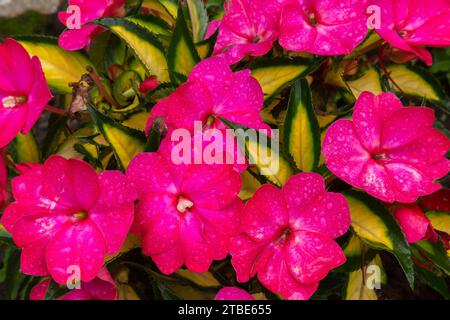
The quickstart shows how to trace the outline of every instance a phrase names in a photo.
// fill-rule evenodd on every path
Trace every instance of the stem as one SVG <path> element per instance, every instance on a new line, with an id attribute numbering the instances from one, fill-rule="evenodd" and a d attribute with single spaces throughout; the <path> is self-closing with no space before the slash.
<path id="1" fill-rule="evenodd" d="M 118 105 L 111 95 L 110 95 L 106 89 L 103 85 L 100 78 L 95 72 L 93 69 L 90 68 L 88 69 L 90 78 L 92 79 L 98 88 L 101 94 L 108 102 L 111 106 L 118 107 Z"/>
<path id="2" fill-rule="evenodd" d="M 67 115 L 65 110 L 63 109 L 58 108 L 50 105 L 47 105 L 45 108 L 45 110 L 50 112 L 59 116 L 65 116 Z"/>

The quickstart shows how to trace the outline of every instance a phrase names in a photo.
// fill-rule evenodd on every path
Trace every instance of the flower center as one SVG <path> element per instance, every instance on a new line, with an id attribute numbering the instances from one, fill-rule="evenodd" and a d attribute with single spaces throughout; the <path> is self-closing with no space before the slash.
<path id="1" fill-rule="evenodd" d="M 214 116 L 212 115 L 211 115 L 207 118 L 206 122 L 206 126 L 210 127 L 211 126 L 212 126 L 215 120 Z"/>
<path id="2" fill-rule="evenodd" d="M 375 160 L 381 161 L 385 161 L 389 160 L 388 156 L 384 153 L 380 153 L 372 155 L 372 158 Z"/>
<path id="3" fill-rule="evenodd" d="M 177 206 L 177 210 L 181 213 L 185 213 L 188 209 L 193 208 L 191 207 L 195 204 L 193 202 L 187 199 L 182 196 L 179 196 Z"/>
<path id="4" fill-rule="evenodd" d="M 80 212 L 73 214 L 73 217 L 78 220 L 82 220 L 87 218 L 88 214 L 85 212 Z"/>
<path id="5" fill-rule="evenodd" d="M 6 97 L 5 97 L 1 100 L 3 108 L 8 109 L 14 108 L 26 102 L 28 100 L 24 97 L 18 96 L 20 97 L 12 96 L 8 96 Z"/>
<path id="6" fill-rule="evenodd" d="M 286 228 L 282 230 L 279 234 L 279 235 L 276 240 L 276 244 L 279 244 L 284 242 L 288 239 L 292 232 L 292 230 L 288 227 L 286 227 Z"/>
<path id="7" fill-rule="evenodd" d="M 314 13 L 310 13 L 312 14 L 309 14 L 308 18 L 309 18 L 311 25 L 317 25 L 318 21 L 317 23 L 316 15 Z"/>

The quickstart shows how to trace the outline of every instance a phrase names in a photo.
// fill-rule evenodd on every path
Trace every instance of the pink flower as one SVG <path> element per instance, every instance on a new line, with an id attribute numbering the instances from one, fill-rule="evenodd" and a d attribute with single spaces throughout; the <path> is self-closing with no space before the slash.
<path id="1" fill-rule="evenodd" d="M 243 210 L 241 228 L 243 233 L 233 239 L 231 248 L 232 262 L 237 274 L 238 282 L 246 282 L 256 274 L 263 285 L 273 292 L 281 294 L 285 299 L 308 299 L 316 290 L 319 282 L 333 269 L 344 263 L 346 259 L 339 245 L 333 240 L 346 232 L 350 224 L 350 217 L 349 208 L 344 197 L 340 194 L 327 192 L 322 177 L 314 173 L 301 173 L 290 178 L 282 190 L 270 185 L 264 185 L 257 190 L 252 199 L 248 201 Z"/>
<path id="2" fill-rule="evenodd" d="M 433 228 L 429 219 L 420 208 L 420 207 L 415 204 L 410 204 L 406 205 L 399 205 L 394 208 L 393 214 L 400 226 L 405 235 L 408 242 L 413 243 L 425 239 L 429 239 L 433 241 L 437 241 L 437 235 Z"/>
<path id="3" fill-rule="evenodd" d="M 433 110 L 426 107 L 403 107 L 401 102 L 393 93 L 382 93 L 378 97 L 368 92 L 363 92 L 358 99 L 354 108 L 353 121 L 345 119 L 336 121 L 327 131 L 323 145 L 323 152 L 329 170 L 346 182 L 356 187 L 364 190 L 373 196 L 387 202 L 391 203 L 395 201 L 407 203 L 415 202 L 419 196 L 430 194 L 442 188 L 435 180 L 444 176 L 448 173 L 450 166 L 450 161 L 444 157 L 450 146 L 450 140 L 443 134 L 432 127 L 435 119 Z"/>
<path id="4" fill-rule="evenodd" d="M 424 46 L 439 47 L 445 47 L 450 46 L 450 1 L 446 0 L 439 0 L 427 2 L 425 5 L 423 0 L 375 0 L 374 4 L 378 5 L 381 9 L 380 28 L 375 30 L 380 36 L 394 47 L 414 54 L 430 66 L 432 63 L 432 55 Z"/>
<path id="5" fill-rule="evenodd" d="M 36 276 L 51 275 L 57 283 L 65 284 L 68 276 L 72 275 L 74 266 L 79 267 L 82 281 L 89 282 L 95 278 L 103 265 L 105 254 L 114 254 L 120 249 L 131 226 L 133 219 L 135 193 L 128 183 L 125 176 L 117 171 L 106 171 L 98 175 L 93 168 L 83 161 L 73 159 L 68 160 L 56 155 L 51 157 L 42 165 L 33 167 L 12 180 L 13 195 L 16 201 L 9 205 L 2 217 L 2 224 L 12 235 L 14 242 L 22 248 L 21 261 L 21 272 Z"/>
<path id="6" fill-rule="evenodd" d="M 118 295 L 116 284 L 109 273 L 106 268 L 102 268 L 96 278 L 89 282 L 81 282 L 80 289 L 76 289 L 72 290 L 58 298 L 58 300 L 116 300 Z M 45 300 L 45 297 L 50 284 L 51 279 L 45 279 L 35 286 L 30 293 L 30 300 Z"/>
<path id="7" fill-rule="evenodd" d="M 164 274 L 171 274 L 185 264 L 189 270 L 196 272 L 206 272 L 213 260 L 221 260 L 227 256 L 229 249 L 229 238 L 237 234 L 239 225 L 239 217 L 243 202 L 237 197 L 241 186 L 241 176 L 233 170 L 231 166 L 224 165 L 219 169 L 213 166 L 203 165 L 176 166 L 167 158 L 158 153 L 142 153 L 133 160 L 127 169 L 127 175 L 134 183 L 139 195 L 139 201 L 136 211 L 135 224 L 132 231 L 142 238 L 142 246 L 144 254 L 149 255 Z"/>
<path id="8" fill-rule="evenodd" d="M 268 53 L 271 49 L 278 36 L 278 24 L 283 0 L 267 0 L 263 1 L 257 0 L 231 0 L 226 2 L 225 7 L 226 13 L 221 21 L 217 20 L 211 22 L 207 31 L 206 38 L 210 37 L 219 29 L 218 35 L 214 50 L 215 55 L 222 54 L 231 65 L 239 61 L 247 55 L 254 56 L 262 56 Z"/>
<path id="9" fill-rule="evenodd" d="M 254 297 L 244 290 L 237 287 L 223 287 L 217 294 L 214 300 L 239 300 L 243 301 L 248 300 L 255 300 Z"/>
<path id="10" fill-rule="evenodd" d="M 96 25 L 89 25 L 88 23 L 99 18 L 123 16 L 125 14 L 124 9 L 125 0 L 69 0 L 69 8 L 78 8 L 79 11 L 76 10 L 60 11 L 58 17 L 61 22 L 69 28 L 61 34 L 59 41 L 59 46 L 67 50 L 78 50 L 90 45 L 91 40 L 97 35 L 102 32 L 102 28 Z M 80 16 L 78 21 L 76 17 L 79 12 Z M 80 26 L 76 26 L 77 22 L 80 22 Z"/>
<path id="11" fill-rule="evenodd" d="M 205 128 L 213 128 L 223 129 L 227 127 L 218 119 L 213 116 L 218 116 L 239 124 L 256 129 L 271 129 L 263 121 L 260 115 L 260 111 L 263 106 L 263 91 L 257 80 L 252 77 L 249 69 L 237 72 L 232 71 L 225 59 L 218 57 L 212 57 L 202 61 L 193 69 L 186 82 L 167 98 L 162 100 L 152 109 L 151 116 L 147 124 L 147 131 L 151 126 L 154 117 L 159 116 L 163 117 L 167 126 L 171 129 L 182 128 L 194 131 L 194 121 L 202 121 Z"/>
<path id="12" fill-rule="evenodd" d="M 330 56 L 348 54 L 363 41 L 368 31 L 366 13 L 368 0 L 287 0 L 281 14 L 280 31 L 279 41 L 282 47 L 288 50 L 300 52 L 307 52 L 319 55 Z"/>
<path id="13" fill-rule="evenodd" d="M 45 79 L 39 59 L 36 56 L 31 58 L 27 52 L 19 43 L 12 39 L 6 39 L 3 44 L 0 44 L 0 107 L 0 148 L 8 144 L 20 131 L 24 134 L 29 132 L 44 110 L 47 103 L 51 100 L 52 96 Z"/>

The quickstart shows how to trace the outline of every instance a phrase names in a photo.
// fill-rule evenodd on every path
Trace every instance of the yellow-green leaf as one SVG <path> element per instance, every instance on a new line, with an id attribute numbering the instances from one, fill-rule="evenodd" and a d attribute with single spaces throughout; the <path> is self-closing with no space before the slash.
<path id="1" fill-rule="evenodd" d="M 249 163 L 259 174 L 272 183 L 280 187 L 284 185 L 287 181 L 296 171 L 289 161 L 278 149 L 279 144 L 276 140 L 278 134 L 274 132 L 274 137 L 270 137 L 256 130 L 247 128 L 222 118 L 219 119 L 230 128 L 234 130 L 234 133 L 237 138 L 237 142 Z"/>
<path id="2" fill-rule="evenodd" d="M 357 99 L 361 93 L 365 91 L 368 91 L 376 95 L 377 95 L 383 92 L 380 76 L 379 72 L 375 68 L 370 68 L 358 79 L 353 81 L 349 81 L 346 83 L 348 87 Z"/>
<path id="3" fill-rule="evenodd" d="M 193 68 L 200 60 L 198 53 L 188 29 L 182 10 L 181 5 L 180 7 L 175 29 L 173 33 L 168 52 L 168 64 L 171 75 L 172 81 L 178 83 L 183 83 Z"/>
<path id="4" fill-rule="evenodd" d="M 187 0 L 187 5 L 192 26 L 193 41 L 196 43 L 202 41 L 206 32 L 208 24 L 208 16 L 203 0 Z"/>
<path id="5" fill-rule="evenodd" d="M 17 39 L 24 47 L 31 56 L 36 56 L 40 59 L 46 79 L 51 89 L 56 92 L 67 94 L 72 92 L 72 88 L 68 84 L 80 81 L 83 74 L 87 73 L 86 67 L 88 66 L 92 67 L 92 64 L 86 56 L 80 52 L 72 51 L 67 51 L 59 47 L 57 43 L 57 39 L 51 37 L 31 36 L 29 37 L 19 37 Z"/>
<path id="6" fill-rule="evenodd" d="M 143 9 L 144 8 L 150 9 L 158 13 L 159 17 L 160 17 L 165 21 L 170 24 L 173 25 L 175 21 L 175 17 L 170 13 L 166 6 L 165 6 L 158 0 L 143 0 L 142 5 Z M 175 13 L 176 15 L 176 11 L 175 9 Z"/>
<path id="7" fill-rule="evenodd" d="M 432 211 L 426 213 L 427 216 L 430 220 L 433 227 L 437 230 L 450 234 L 450 214 L 449 212 L 439 211 Z"/>
<path id="8" fill-rule="evenodd" d="M 38 163 L 40 162 L 40 149 L 38 144 L 32 131 L 30 131 L 27 135 L 23 135 L 19 133 L 14 140 L 10 143 L 9 148 L 10 153 L 15 163 L 27 162 Z"/>
<path id="9" fill-rule="evenodd" d="M 422 68 L 414 66 L 393 64 L 387 67 L 390 76 L 401 90 L 401 92 L 396 86 L 392 87 L 400 94 L 404 94 L 433 102 L 440 107 L 446 112 L 450 112 L 450 104 L 449 99 L 438 80 L 430 73 L 426 70 Z"/>
<path id="10" fill-rule="evenodd" d="M 319 162 L 321 145 L 320 132 L 318 121 L 315 114 L 311 96 L 311 91 L 308 83 L 306 79 L 301 79 L 296 81 L 291 91 L 286 118 L 283 129 L 283 134 L 284 146 L 295 162 L 298 168 L 305 172 L 311 172 L 316 168 Z"/>
<path id="11" fill-rule="evenodd" d="M 351 221 L 351 226 L 353 230 L 359 238 L 370 246 L 377 249 L 386 250 L 394 254 L 401 266 L 411 287 L 414 285 L 414 272 L 411 257 L 411 251 L 409 246 L 402 231 L 390 212 L 381 204 L 373 198 L 364 193 L 355 191 L 349 191 L 344 194 L 350 207 Z"/>
<path id="12" fill-rule="evenodd" d="M 212 273 L 208 272 L 200 273 L 194 272 L 184 269 L 179 269 L 176 273 L 176 275 L 191 282 L 192 282 L 201 287 L 209 288 L 210 287 L 217 287 L 221 286 L 220 282 L 216 279 Z"/>
<path id="13" fill-rule="evenodd" d="M 144 133 L 138 130 L 126 127 L 107 116 L 97 110 L 93 106 L 89 105 L 89 109 L 94 118 L 97 127 L 111 147 L 113 149 L 114 155 L 121 169 L 125 170 L 133 158 L 138 154 L 144 151 L 146 141 Z"/>
<path id="14" fill-rule="evenodd" d="M 170 25 L 168 24 L 163 20 L 153 15 L 143 14 L 127 17 L 127 20 L 138 25 L 143 27 L 147 29 L 154 34 L 168 36 L 170 35 Z"/>
<path id="15" fill-rule="evenodd" d="M 379 286 L 386 281 L 384 272 L 381 260 L 378 255 L 365 267 L 365 274 L 363 278 L 363 271 L 360 269 L 349 273 L 349 276 L 347 284 L 345 300 L 377 300 L 378 298 L 375 291 L 375 283 L 372 281 L 377 281 Z M 371 277 L 376 277 L 372 280 Z M 371 274 L 368 273 L 369 270 Z"/>
<path id="16" fill-rule="evenodd" d="M 298 78 L 304 77 L 316 69 L 320 65 L 323 60 L 309 61 L 299 58 L 297 59 L 287 59 L 261 60 L 256 64 L 251 67 L 252 71 L 252 76 L 258 80 L 263 90 L 266 105 L 270 103 L 280 92 Z"/>
<path id="17" fill-rule="evenodd" d="M 96 20 L 96 23 L 110 30 L 119 37 L 125 41 L 130 48 L 143 64 L 147 70 L 148 74 L 157 76 L 159 82 L 167 82 L 169 79 L 168 67 L 163 46 L 160 41 L 155 35 L 145 28 L 130 21 L 125 18 L 105 18 L 103 19 Z"/>

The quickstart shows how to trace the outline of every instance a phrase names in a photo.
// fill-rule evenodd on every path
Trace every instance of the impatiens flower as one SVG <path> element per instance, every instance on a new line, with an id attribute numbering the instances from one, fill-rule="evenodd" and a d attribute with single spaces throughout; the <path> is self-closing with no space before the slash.
<path id="1" fill-rule="evenodd" d="M 237 196 L 241 187 L 241 179 L 239 174 L 235 172 L 231 166 L 224 165 L 219 168 L 203 164 L 199 165 L 179 166 L 174 165 L 171 160 L 158 153 L 142 153 L 133 160 L 127 169 L 127 176 L 133 181 L 138 192 L 138 203 L 133 232 L 142 237 L 142 246 L 144 254 L 149 255 L 164 274 L 171 274 L 185 264 L 189 270 L 196 272 L 206 272 L 212 261 L 224 259 L 228 254 L 230 237 L 237 234 L 239 225 L 239 216 L 242 206 L 242 202 Z"/>
<path id="2" fill-rule="evenodd" d="M 406 203 L 415 202 L 419 196 L 428 195 L 440 189 L 441 185 L 434 182 L 447 174 L 450 168 L 450 161 L 444 157 L 450 148 L 450 140 L 443 134 L 433 127 L 435 117 L 432 109 L 425 107 L 403 107 L 401 102 L 393 93 L 383 93 L 377 96 L 367 92 L 363 92 L 358 99 L 354 108 L 353 121 L 345 119 L 339 120 L 332 124 L 326 134 L 323 145 L 323 153 L 329 170 L 346 182 L 353 186 L 364 190 L 373 196 L 389 203 L 396 201 Z"/>
<path id="3" fill-rule="evenodd" d="M 109 273 L 106 268 L 102 268 L 96 278 L 89 282 L 80 282 L 80 289 L 74 289 L 59 297 L 58 300 L 116 300 L 118 295 L 116 284 Z M 51 281 L 51 279 L 45 279 L 35 286 L 30 293 L 30 300 L 44 300 Z"/>
<path id="4" fill-rule="evenodd" d="M 410 204 L 406 205 L 400 205 L 396 206 L 393 213 L 395 218 L 396 219 L 405 235 L 406 238 L 409 243 L 414 243 L 423 239 L 429 239 L 433 241 L 437 241 L 437 235 L 433 228 L 429 219 L 420 208 L 420 207 L 415 204 Z"/>
<path id="5" fill-rule="evenodd" d="M 380 27 L 376 31 L 380 36 L 394 47 L 414 54 L 430 66 L 432 63 L 432 54 L 424 47 L 446 47 L 450 46 L 450 0 L 439 0 L 427 2 L 425 5 L 423 0 L 374 0 L 373 2 L 381 8 Z"/>
<path id="6" fill-rule="evenodd" d="M 181 86 L 167 98 L 162 100 L 152 109 L 146 129 L 147 133 L 151 127 L 155 117 L 162 117 L 169 130 L 165 143 L 171 140 L 171 132 L 175 129 L 182 128 L 188 130 L 192 135 L 196 135 L 202 139 L 205 145 L 209 144 L 204 137 L 203 133 L 209 131 L 211 138 L 209 142 L 216 139 L 218 129 L 223 139 L 223 149 L 217 152 L 224 156 L 230 155 L 235 159 L 240 159 L 238 144 L 236 140 L 232 146 L 226 143 L 226 125 L 217 117 L 221 117 L 233 122 L 250 128 L 267 130 L 264 132 L 271 135 L 271 128 L 263 122 L 260 112 L 263 106 L 263 93 L 258 81 L 251 76 L 250 70 L 245 70 L 233 73 L 228 64 L 223 58 L 213 57 L 202 61 L 195 67 L 189 76 L 188 81 Z M 246 164 L 235 161 L 235 169 L 240 172 L 246 169 Z M 200 134 L 196 129 L 196 122 L 200 124 L 201 130 Z"/>
<path id="7" fill-rule="evenodd" d="M 167 98 L 160 101 L 152 110 L 150 119 L 147 124 L 147 131 L 152 126 L 153 117 L 159 116 L 164 118 L 166 124 L 170 129 L 183 128 L 194 132 L 194 121 L 201 121 L 205 128 L 212 128 L 225 129 L 226 127 L 217 117 L 222 117 L 230 121 L 249 127 L 257 129 L 271 129 L 263 122 L 260 112 L 263 106 L 263 91 L 257 80 L 251 76 L 250 69 L 237 72 L 233 72 L 226 61 L 219 57 L 214 57 L 203 60 L 195 67 L 190 74 L 187 82 L 182 85 Z"/>
<path id="8" fill-rule="evenodd" d="M 59 41 L 59 46 L 67 50 L 78 50 L 90 45 L 91 40 L 100 33 L 101 33 L 103 29 L 97 25 L 89 24 L 88 23 L 99 18 L 123 16 L 125 14 L 124 9 L 125 0 L 69 0 L 69 9 L 73 10 L 59 12 L 58 17 L 61 22 L 69 28 L 61 34 Z M 76 10 L 71 9 L 76 8 Z"/>
<path id="9" fill-rule="evenodd" d="M 44 76 L 39 58 L 35 57 L 30 58 L 27 52 L 19 43 L 12 39 L 6 39 L 3 44 L 0 44 L 0 96 L 0 148 L 8 144 L 20 131 L 24 134 L 28 133 L 40 116 L 48 103 L 52 97 Z"/>
<path id="10" fill-rule="evenodd" d="M 233 239 L 231 248 L 232 262 L 237 274 L 238 282 L 246 282 L 256 274 L 263 285 L 274 293 L 278 293 L 286 299 L 308 299 L 316 290 L 319 282 L 333 269 L 344 263 L 346 259 L 339 245 L 333 240 L 346 232 L 350 224 L 350 217 L 349 208 L 345 199 L 341 194 L 326 192 L 323 178 L 319 175 L 314 173 L 301 173 L 290 178 L 282 190 L 270 185 L 263 185 L 245 205 L 242 215 L 241 229 L 243 233 Z"/>
<path id="11" fill-rule="evenodd" d="M 257 0 L 230 0 L 225 3 L 225 8 L 226 12 L 221 21 L 217 20 L 211 22 L 206 35 L 207 39 L 211 36 L 219 29 L 217 40 L 214 49 L 214 55 L 222 54 L 231 65 L 239 61 L 247 55 L 254 56 L 261 56 L 267 54 L 271 49 L 278 36 L 278 24 L 283 0 L 267 0 L 263 1 Z"/>
<path id="12" fill-rule="evenodd" d="M 51 157 L 42 165 L 33 167 L 12 180 L 12 191 L 16 202 L 9 204 L 2 217 L 2 224 L 11 234 L 16 245 L 22 248 L 21 259 L 21 272 L 36 276 L 51 275 L 57 283 L 62 284 L 79 268 L 81 280 L 88 283 L 96 277 L 103 264 L 106 254 L 114 254 L 120 249 L 131 226 L 133 219 L 135 193 L 128 183 L 126 177 L 118 171 L 106 171 L 98 175 L 91 166 L 80 160 L 72 159 L 68 160 L 56 155 Z"/>
<path id="13" fill-rule="evenodd" d="M 288 50 L 300 52 L 308 52 L 314 54 L 328 56 L 341 55 L 351 53 L 355 47 L 359 45 L 364 39 L 368 31 L 367 22 L 366 11 L 368 4 L 368 0 L 286 0 L 286 4 L 283 8 L 281 16 L 279 42 L 282 47 Z"/>
<path id="14" fill-rule="evenodd" d="M 242 300 L 240 301 L 249 300 L 254 300 L 254 297 L 244 290 L 237 287 L 223 287 L 217 294 L 214 300 Z"/>

